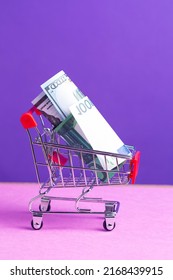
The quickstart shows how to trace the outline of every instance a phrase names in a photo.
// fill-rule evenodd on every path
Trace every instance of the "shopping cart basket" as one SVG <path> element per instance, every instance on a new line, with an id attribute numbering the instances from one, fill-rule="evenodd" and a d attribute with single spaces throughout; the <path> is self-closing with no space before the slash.
<path id="1" fill-rule="evenodd" d="M 85 141 L 80 143 L 76 137 L 80 137 L 73 128 L 74 119 L 71 115 L 64 123 L 60 123 L 56 128 L 50 125 L 38 109 L 32 107 L 29 111 L 23 114 L 20 119 L 23 126 L 26 130 L 28 134 L 30 142 L 37 179 L 40 187 L 39 194 L 30 200 L 29 205 L 29 210 L 32 214 L 32 219 L 31 224 L 34 230 L 38 230 L 42 228 L 43 224 L 43 215 L 48 214 L 102 214 L 104 217 L 103 228 L 111 232 L 115 227 L 115 217 L 118 212 L 120 206 L 120 202 L 112 200 L 105 200 L 101 198 L 95 198 L 87 197 L 87 195 L 95 186 L 122 185 L 131 183 L 134 184 L 138 171 L 140 152 L 135 150 L 133 146 L 127 146 L 131 153 L 126 155 L 93 150 L 85 145 Z M 75 188 L 83 188 L 79 196 L 75 198 L 53 196 L 49 195 L 51 190 L 63 188 Z M 74 202 L 74 211 L 51 211 L 51 200 L 71 201 Z M 78 207 L 84 202 L 103 203 L 104 211 L 97 211 Z M 107 166 L 109 161 L 113 159 L 116 164 L 116 168 L 109 170 Z M 102 163 L 104 159 L 105 166 L 104 169 L 97 158 L 102 157 Z M 35 210 L 36 207 L 35 202 L 39 203 L 39 207 Z M 34 111 L 39 122 L 33 116 Z M 43 168 L 46 168 L 47 172 L 43 172 Z"/>

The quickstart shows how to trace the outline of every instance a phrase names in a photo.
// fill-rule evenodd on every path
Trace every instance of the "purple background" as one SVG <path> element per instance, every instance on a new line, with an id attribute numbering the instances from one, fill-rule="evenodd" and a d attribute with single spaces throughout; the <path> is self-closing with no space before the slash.
<path id="1" fill-rule="evenodd" d="M 30 102 L 40 91 L 40 85 L 59 71 L 63 69 L 79 87 L 93 102 L 121 138 L 126 144 L 135 145 L 142 154 L 139 174 L 137 183 L 146 184 L 173 184 L 172 166 L 173 150 L 172 108 L 173 104 L 173 15 L 173 2 L 166 0 L 123 0 L 119 1 L 113 0 L 32 0 L 28 1 L 18 0 L 13 1 L 6 0 L 1 1 L 0 32 L 1 41 L 0 45 L 1 63 L 0 61 L 1 95 L 0 126 L 1 135 L 0 144 L 1 150 L 0 181 L 35 181 L 36 179 L 27 135 L 21 126 L 19 121 L 20 115 L 31 107 Z"/>

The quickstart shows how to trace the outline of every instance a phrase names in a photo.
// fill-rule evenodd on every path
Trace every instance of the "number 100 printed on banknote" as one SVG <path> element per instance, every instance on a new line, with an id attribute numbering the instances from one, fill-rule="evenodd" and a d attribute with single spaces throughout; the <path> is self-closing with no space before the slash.
<path id="1" fill-rule="evenodd" d="M 108 123 L 93 104 L 87 96 L 70 106 L 70 110 L 72 114 L 76 120 L 80 128 L 83 132 L 88 142 L 94 150 L 97 150 L 105 152 L 120 153 L 126 155 L 130 155 L 130 151 L 128 149 L 121 140 Z M 106 163 L 105 162 L 104 156 L 97 155 L 103 168 L 106 169 L 106 165 L 108 170 L 110 170 L 116 167 L 117 163 L 116 159 L 110 156 L 106 156 Z M 118 161 L 118 165 L 122 163 L 125 160 L 119 157 Z"/>

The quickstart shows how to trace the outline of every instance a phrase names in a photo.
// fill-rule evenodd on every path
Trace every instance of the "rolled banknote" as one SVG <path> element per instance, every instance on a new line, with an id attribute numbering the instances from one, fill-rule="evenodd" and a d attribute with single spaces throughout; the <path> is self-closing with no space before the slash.
<path id="1" fill-rule="evenodd" d="M 54 130 L 56 132 L 65 140 L 67 144 L 73 147 L 80 149 L 88 149 L 88 150 L 92 149 L 91 145 L 76 131 L 75 126 L 76 122 L 71 113 L 65 120 L 61 122 L 61 124 L 57 126 Z M 97 174 L 97 175 L 100 180 L 104 182 L 108 179 L 107 177 L 111 178 L 111 177 L 115 174 L 110 172 L 107 174 L 106 172 L 102 171 L 103 169 L 98 158 L 97 157 L 93 158 L 93 154 L 89 153 L 84 153 L 80 154 L 80 152 L 76 152 L 80 158 L 82 155 L 84 163 L 90 168 L 90 169 L 95 170 L 95 168 L 100 170 Z"/>
<path id="2" fill-rule="evenodd" d="M 71 80 L 64 71 L 60 71 L 55 75 L 44 83 L 41 86 L 42 89 L 54 105 L 57 110 L 59 114 L 60 119 L 63 120 L 71 113 L 69 109 L 69 107 L 85 96 Z"/>
<path id="3" fill-rule="evenodd" d="M 126 155 L 130 155 L 130 151 L 128 149 L 99 112 L 95 106 L 92 103 L 79 89 L 71 80 L 64 71 L 61 71 L 55 75 L 47 81 L 41 85 L 42 89 L 54 105 L 59 115 L 59 117 L 62 123 L 60 124 L 59 129 L 57 126 L 57 132 L 67 141 L 69 145 L 73 146 L 77 146 L 82 148 L 98 150 L 107 152 L 118 153 Z M 99 156 L 98 154 L 97 158 L 99 166 L 106 170 L 106 169 L 111 170 L 115 168 L 125 161 L 125 159 L 117 159 L 109 157 L 106 157 L 106 162 L 104 156 Z M 84 160 L 87 165 L 93 165 L 92 159 L 88 154 Z M 75 122 L 73 127 L 69 127 L 69 122 L 71 122 L 71 117 L 69 120 L 68 117 L 72 114 L 76 122 Z"/>
<path id="4" fill-rule="evenodd" d="M 60 124 L 60 120 L 59 115 L 56 109 L 50 100 L 44 92 L 42 91 L 32 102 L 33 105 L 47 118 L 54 127 L 58 126 Z"/>

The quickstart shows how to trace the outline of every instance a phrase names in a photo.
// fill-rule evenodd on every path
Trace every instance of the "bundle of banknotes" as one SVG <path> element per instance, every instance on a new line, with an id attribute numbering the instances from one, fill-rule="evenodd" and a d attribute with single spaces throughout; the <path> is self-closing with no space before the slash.
<path id="1" fill-rule="evenodd" d="M 109 152 L 126 155 L 130 155 L 130 151 L 102 115 L 90 99 L 82 93 L 80 89 L 78 88 L 64 71 L 60 71 L 55 75 L 41 85 L 42 92 L 32 101 L 32 104 L 38 108 L 42 113 L 52 124 L 56 132 L 63 136 L 63 137 L 69 145 L 89 149 L 100 150 L 98 151 Z M 105 157 L 102 155 L 98 155 L 97 164 L 104 169 L 110 170 L 115 169 L 117 165 L 117 161 L 115 157 L 107 156 L 105 161 Z M 92 158 L 87 156 L 84 160 L 89 166 L 93 164 Z M 121 158 L 118 161 L 118 165 L 122 163 L 125 160 Z"/>

